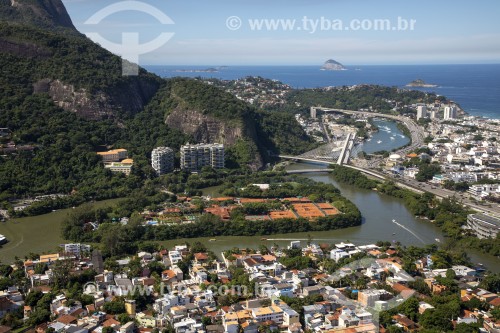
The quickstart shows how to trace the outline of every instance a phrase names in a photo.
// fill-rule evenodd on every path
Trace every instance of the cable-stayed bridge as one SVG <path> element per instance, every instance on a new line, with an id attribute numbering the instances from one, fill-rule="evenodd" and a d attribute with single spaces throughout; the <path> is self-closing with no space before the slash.
<path id="1" fill-rule="evenodd" d="M 355 144 L 356 134 L 354 133 L 348 133 L 345 141 L 341 145 L 337 142 L 332 142 L 321 146 L 317 148 L 297 156 L 288 156 L 282 155 L 281 158 L 314 162 L 334 162 L 339 165 L 348 164 L 350 158 L 353 154 L 357 154 L 360 150 L 360 146 Z"/>

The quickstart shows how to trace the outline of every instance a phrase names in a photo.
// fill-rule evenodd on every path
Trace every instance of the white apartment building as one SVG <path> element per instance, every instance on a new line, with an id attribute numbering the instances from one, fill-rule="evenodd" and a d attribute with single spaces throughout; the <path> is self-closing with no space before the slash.
<path id="1" fill-rule="evenodd" d="M 217 169 L 224 168 L 224 162 L 225 156 L 224 145 L 216 143 L 212 144 L 199 144 L 193 145 L 189 144 L 182 146 L 180 151 L 181 155 L 181 168 L 188 171 L 195 172 L 201 170 L 202 167 L 207 166 Z"/>
<path id="2" fill-rule="evenodd" d="M 81 257 L 82 254 L 86 253 L 90 253 L 91 247 L 90 245 L 89 245 L 77 243 L 73 244 L 62 244 L 59 246 L 63 249 L 64 253 L 68 253 L 72 254 L 77 257 Z"/>
<path id="3" fill-rule="evenodd" d="M 456 107 L 452 106 L 446 106 L 444 109 L 444 120 L 456 119 L 457 117 L 457 111 Z"/>
<path id="4" fill-rule="evenodd" d="M 151 165 L 158 175 L 162 175 L 174 171 L 174 152 L 171 148 L 167 147 L 157 147 L 152 151 L 151 160 Z"/>
<path id="5" fill-rule="evenodd" d="M 417 108 L 417 120 L 428 117 L 427 116 L 427 107 L 424 105 L 418 105 Z"/>
<path id="6" fill-rule="evenodd" d="M 490 195 L 495 193 L 500 194 L 500 184 L 484 184 L 480 185 L 471 185 L 468 191 L 473 198 L 477 200 L 481 200 Z"/>
<path id="7" fill-rule="evenodd" d="M 467 218 L 467 227 L 473 231 L 479 239 L 490 238 L 495 238 L 500 231 L 500 218 L 488 215 L 482 214 L 469 214 Z"/>

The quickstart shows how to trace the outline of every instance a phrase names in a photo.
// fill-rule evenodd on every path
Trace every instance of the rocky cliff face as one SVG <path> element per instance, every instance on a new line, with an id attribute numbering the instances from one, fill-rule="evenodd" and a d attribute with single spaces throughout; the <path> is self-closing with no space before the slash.
<path id="1" fill-rule="evenodd" d="M 234 122 L 227 122 L 202 113 L 195 110 L 185 110 L 177 108 L 168 114 L 166 119 L 166 123 L 169 127 L 178 129 L 194 138 L 197 143 L 222 143 L 228 147 L 230 147 L 238 143 L 239 140 L 250 140 L 256 143 L 256 133 L 254 124 L 250 121 L 245 121 L 245 124 L 237 124 Z M 262 156 L 256 151 L 254 159 L 247 165 L 254 171 L 262 168 L 263 164 Z"/>
<path id="2" fill-rule="evenodd" d="M 64 83 L 59 80 L 44 79 L 37 82 L 33 85 L 34 93 L 48 93 L 56 105 L 68 111 L 76 113 L 90 120 L 97 120 L 107 118 L 115 118 L 119 115 L 123 117 L 124 113 L 133 114 L 141 111 L 157 91 L 158 86 L 152 83 L 139 81 L 135 81 L 123 87 L 116 87 L 107 92 L 99 92 L 92 94 L 85 89 L 76 89 L 73 85 Z"/>
<path id="3" fill-rule="evenodd" d="M 33 85 L 33 93 L 48 93 L 56 104 L 68 111 L 76 113 L 88 119 L 95 120 L 106 118 L 120 118 L 130 116 L 142 111 L 158 90 L 161 83 L 160 79 L 144 72 L 136 77 L 123 77 L 117 74 L 121 67 L 121 61 L 110 53 L 97 47 L 75 29 L 69 16 L 61 0 L 0 0 L 0 23 L 5 23 L 0 32 L 0 55 L 5 53 L 12 57 L 9 61 L 23 71 L 26 67 L 31 70 L 24 72 L 25 79 L 29 76 L 31 81 L 26 85 Z M 84 78 L 80 77 L 80 72 Z"/>
<path id="4" fill-rule="evenodd" d="M 0 0 L 0 19 L 7 19 L 11 22 L 28 23 L 40 26 L 46 28 L 67 28 L 76 31 L 71 19 L 66 10 L 64 5 L 61 0 Z"/>
<path id="5" fill-rule="evenodd" d="M 189 135 L 193 136 L 196 142 L 205 143 L 222 143 L 228 145 L 232 145 L 236 143 L 237 139 L 242 138 L 243 132 L 241 127 L 229 126 L 225 123 L 213 117 L 206 115 L 194 110 L 181 110 L 179 107 L 171 112 L 166 119 L 166 124 L 172 128 L 176 128 Z"/>
<path id="6" fill-rule="evenodd" d="M 7 39 L 5 39 L 0 36 L 0 49 L 2 52 L 11 54 L 16 56 L 27 57 L 38 57 L 45 58 L 50 57 L 51 53 L 50 51 L 43 48 L 37 45 L 30 43 L 17 41 L 17 42 L 10 41 Z"/>

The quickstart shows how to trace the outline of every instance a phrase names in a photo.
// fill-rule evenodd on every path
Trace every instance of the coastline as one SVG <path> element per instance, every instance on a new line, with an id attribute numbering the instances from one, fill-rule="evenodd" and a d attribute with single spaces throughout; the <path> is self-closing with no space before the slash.
<path id="1" fill-rule="evenodd" d="M 467 115 L 492 119 L 500 119 L 500 111 L 498 107 L 500 103 L 500 87 L 497 81 L 486 79 L 500 76 L 500 64 L 486 64 L 476 65 L 465 64 L 461 65 L 346 65 L 347 71 L 320 71 L 317 66 L 292 66 L 288 65 L 248 66 L 230 66 L 218 73 L 175 73 L 173 70 L 189 68 L 202 70 L 214 66 L 210 65 L 189 66 L 185 65 L 151 65 L 143 67 L 162 77 L 169 77 L 182 76 L 194 78 L 199 77 L 226 80 L 240 79 L 249 76 L 257 76 L 280 81 L 291 86 L 295 89 L 335 86 L 369 84 L 410 89 L 404 85 L 418 77 L 423 77 L 426 81 L 438 84 L 438 88 L 424 88 L 412 87 L 412 89 L 433 92 L 445 96 L 460 105 L 462 109 L 467 111 Z"/>

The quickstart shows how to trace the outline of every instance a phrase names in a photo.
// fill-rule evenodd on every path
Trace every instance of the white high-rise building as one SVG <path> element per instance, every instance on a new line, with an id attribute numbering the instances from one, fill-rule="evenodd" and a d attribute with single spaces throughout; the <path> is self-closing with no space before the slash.
<path id="1" fill-rule="evenodd" d="M 205 166 L 210 166 L 215 169 L 224 168 L 225 153 L 223 144 L 213 143 L 215 144 L 199 144 L 193 145 L 189 144 L 182 146 L 180 151 L 181 155 L 181 168 L 188 171 L 198 171 Z"/>
<path id="2" fill-rule="evenodd" d="M 427 116 L 427 107 L 424 105 L 418 105 L 417 108 L 417 120 L 428 117 Z"/>
<path id="3" fill-rule="evenodd" d="M 317 117 L 317 108 L 315 107 L 311 107 L 310 110 L 310 116 L 312 119 L 316 119 Z"/>
<path id="4" fill-rule="evenodd" d="M 61 244 L 60 246 L 66 254 L 72 254 L 79 258 L 83 256 L 82 255 L 86 254 L 90 254 L 91 247 L 92 246 L 84 244 L 77 243 L 73 244 Z"/>
<path id="5" fill-rule="evenodd" d="M 167 147 L 156 147 L 152 152 L 151 160 L 152 166 L 158 175 L 162 175 L 174 171 L 174 152 L 171 148 Z"/>
<path id="6" fill-rule="evenodd" d="M 446 106 L 444 109 L 444 120 L 455 119 L 457 118 L 457 112 L 456 107 L 452 106 Z"/>

